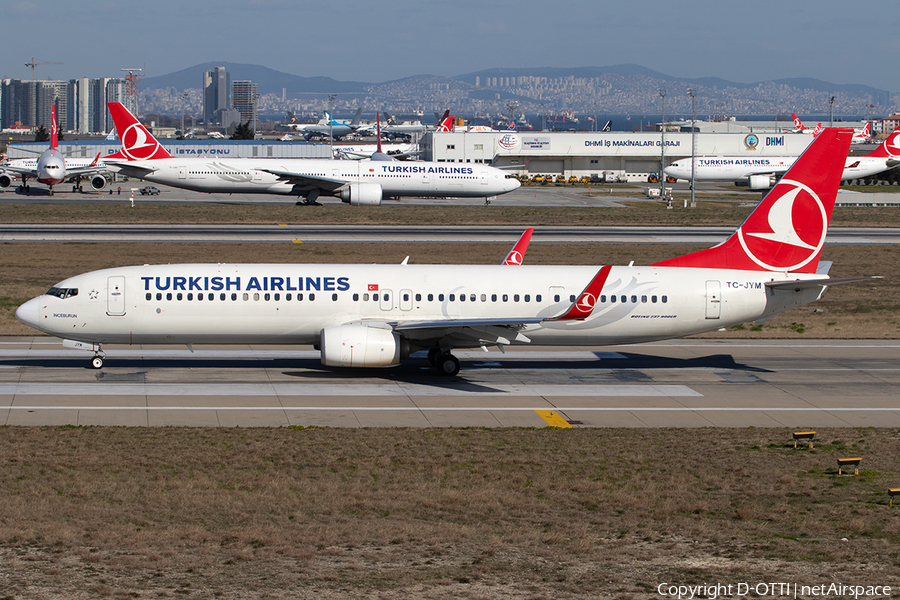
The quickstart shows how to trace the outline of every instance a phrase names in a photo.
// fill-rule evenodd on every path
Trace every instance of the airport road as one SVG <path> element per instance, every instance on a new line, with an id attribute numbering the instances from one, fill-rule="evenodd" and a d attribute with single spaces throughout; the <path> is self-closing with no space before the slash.
<path id="1" fill-rule="evenodd" d="M 60 340 L 44 337 L 0 338 L 0 425 L 243 426 L 426 427 L 470 426 L 679 427 L 788 427 L 811 430 L 820 427 L 900 427 L 900 342 L 831 340 L 778 341 L 682 340 L 630 346 L 594 348 L 515 348 L 505 352 L 457 351 L 463 367 L 459 377 L 445 378 L 435 373 L 424 357 L 414 357 L 398 368 L 378 370 L 324 368 L 312 348 L 266 347 L 198 347 L 193 354 L 183 347 L 108 347 L 107 365 L 100 372 L 88 368 L 90 353 L 62 348 Z"/>
<path id="2" fill-rule="evenodd" d="M 312 242 L 321 243 L 513 243 L 522 233 L 522 226 L 393 226 L 371 225 L 191 225 L 114 224 L 0 224 L 0 242 L 80 242 L 91 243 L 114 242 L 164 243 L 177 242 L 188 243 L 215 242 L 242 243 Z M 715 244 L 724 240 L 734 231 L 734 227 L 635 227 L 539 226 L 532 239 L 533 244 L 670 243 Z M 900 244 L 900 228 L 841 228 L 835 227 L 828 230 L 826 244 Z"/>

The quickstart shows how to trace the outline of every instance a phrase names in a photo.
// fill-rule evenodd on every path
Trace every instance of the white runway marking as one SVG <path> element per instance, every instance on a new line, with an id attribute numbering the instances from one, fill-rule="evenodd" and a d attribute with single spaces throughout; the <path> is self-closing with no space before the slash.
<path id="1" fill-rule="evenodd" d="M 429 407 L 409 406 L 399 407 L 331 406 L 262 406 L 258 407 L 236 406 L 220 406 L 216 407 L 202 406 L 10 406 L 0 407 L 0 411 L 7 410 L 24 410 L 28 411 L 51 410 L 96 410 L 181 411 L 279 411 L 293 410 L 314 411 L 463 411 L 490 411 L 534 411 L 537 407 Z M 552 408 L 557 411 L 622 412 L 825 412 L 845 412 L 849 411 L 872 412 L 900 412 L 900 406 L 891 408 L 879 407 L 830 407 L 826 408 L 814 407 L 636 407 L 557 407 Z"/>
<path id="2" fill-rule="evenodd" d="M 509 396 L 528 397 L 698 397 L 703 395 L 684 385 L 523 385 L 493 384 L 489 385 L 467 384 L 453 386 L 408 384 L 399 382 L 382 384 L 169 384 L 115 383 L 0 383 L 0 395 L 90 396 L 255 396 L 386 396 L 401 397 L 458 396 L 501 397 Z"/>

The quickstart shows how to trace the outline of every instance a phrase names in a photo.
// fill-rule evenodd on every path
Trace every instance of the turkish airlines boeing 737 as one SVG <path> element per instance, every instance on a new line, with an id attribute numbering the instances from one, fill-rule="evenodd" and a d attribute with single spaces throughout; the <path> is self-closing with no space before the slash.
<path id="1" fill-rule="evenodd" d="M 703 156 L 694 158 L 696 167 L 695 181 L 734 181 L 758 190 L 768 189 L 773 185 L 775 180 L 788 170 L 797 158 L 786 156 L 758 157 L 736 156 Z M 880 173 L 900 165 L 900 128 L 897 128 L 877 149 L 863 156 L 846 158 L 840 180 L 857 179 Z M 680 179 L 691 180 L 691 158 L 684 158 L 673 162 L 663 170 L 666 175 Z"/>
<path id="2" fill-rule="evenodd" d="M 314 203 L 319 196 L 334 196 L 351 205 L 378 206 L 384 197 L 492 197 L 515 190 L 521 185 L 516 178 L 499 169 L 481 164 L 463 164 L 409 161 L 337 160 L 325 159 L 245 159 L 173 158 L 133 115 L 121 103 L 111 102 L 108 106 L 123 145 L 119 153 L 105 159 L 106 164 L 117 166 L 121 174 L 175 187 L 210 193 L 255 193 L 291 195 L 305 198 L 308 205 Z"/>
<path id="3" fill-rule="evenodd" d="M 829 285 L 867 278 L 828 279 L 826 272 L 830 263 L 819 263 L 852 131 L 830 128 L 821 133 L 775 187 L 728 240 L 715 247 L 647 266 L 540 266 L 264 264 L 179 264 L 110 268 L 68 278 L 18 308 L 16 317 L 29 326 L 66 340 L 65 345 L 94 350 L 93 367 L 103 367 L 103 344 L 311 344 L 320 349 L 322 364 L 338 367 L 394 367 L 412 352 L 423 349 L 441 374 L 455 375 L 460 366 L 451 349 L 521 344 L 592 345 L 635 343 L 679 337 L 766 318 L 819 299 Z"/>

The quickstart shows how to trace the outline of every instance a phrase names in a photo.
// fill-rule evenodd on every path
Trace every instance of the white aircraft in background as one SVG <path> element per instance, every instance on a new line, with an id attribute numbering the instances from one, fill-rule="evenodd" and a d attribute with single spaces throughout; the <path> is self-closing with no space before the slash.
<path id="1" fill-rule="evenodd" d="M 703 156 L 695 158 L 696 166 L 695 181 L 734 181 L 739 185 L 748 185 L 750 189 L 761 190 L 770 188 L 780 176 L 787 172 L 797 158 L 786 156 L 758 157 L 736 156 Z M 841 180 L 857 179 L 880 173 L 900 165 L 900 128 L 898 128 L 875 150 L 863 156 L 857 157 L 848 157 L 845 162 Z M 667 176 L 687 180 L 691 179 L 691 158 L 684 158 L 673 162 L 663 170 Z"/>
<path id="2" fill-rule="evenodd" d="M 108 179 L 101 174 L 109 169 L 100 160 L 100 153 L 93 160 L 66 158 L 59 148 L 55 104 L 51 109 L 51 133 L 50 146 L 47 150 L 41 151 L 36 159 L 15 159 L 0 167 L 0 188 L 8 188 L 17 177 L 22 181 L 22 191 L 29 191 L 28 179 L 33 179 L 48 186 L 51 197 L 54 186 L 71 179 L 76 179 L 75 186 L 80 189 L 80 178 L 90 175 L 91 186 L 96 190 L 103 189 L 108 183 Z"/>
<path id="3" fill-rule="evenodd" d="M 770 318 L 781 312 L 819 299 L 829 285 L 870 278 L 831 279 L 826 275 L 831 263 L 819 261 L 852 133 L 850 129 L 828 129 L 818 136 L 777 185 L 728 239 L 717 246 L 647 266 L 530 266 L 370 264 L 171 264 L 111 268 L 73 276 L 52 286 L 48 292 L 21 305 L 15 313 L 20 321 L 47 334 L 63 338 L 65 346 L 94 351 L 93 367 L 103 367 L 103 345 L 196 344 L 312 344 L 321 351 L 322 364 L 334 367 L 392 367 L 415 351 L 424 349 L 440 374 L 455 375 L 461 366 L 450 350 L 516 344 L 597 346 L 669 339 Z"/>
<path id="4" fill-rule="evenodd" d="M 292 123 L 287 126 L 299 132 L 306 140 L 316 137 L 339 139 L 357 131 L 367 130 L 369 126 L 360 126 L 360 118 L 362 109 L 360 106 L 350 123 L 342 123 L 334 120 L 330 112 L 326 110 L 324 114 L 326 116 L 316 124 L 298 124 Z"/>
<path id="5" fill-rule="evenodd" d="M 481 164 L 456 165 L 449 163 L 365 159 L 356 161 L 325 159 L 245 159 L 173 158 L 133 115 L 121 103 L 113 102 L 107 104 L 122 141 L 122 151 L 106 159 L 107 164 L 116 166 L 121 174 L 175 187 L 210 193 L 257 193 L 290 195 L 306 198 L 306 204 L 314 204 L 319 196 L 332 196 L 352 205 L 378 206 L 385 197 L 490 197 L 516 190 L 521 185 L 514 177 L 499 169 Z"/>

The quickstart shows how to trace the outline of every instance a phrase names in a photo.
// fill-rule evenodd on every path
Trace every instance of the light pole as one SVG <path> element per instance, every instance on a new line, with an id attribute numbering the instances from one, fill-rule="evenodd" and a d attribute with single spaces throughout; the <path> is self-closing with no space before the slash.
<path id="1" fill-rule="evenodd" d="M 328 94 L 329 132 L 331 157 L 333 158 L 333 147 L 334 143 L 333 132 L 333 124 L 334 120 L 333 109 L 333 102 L 337 95 L 338 94 Z"/>
<path id="2" fill-rule="evenodd" d="M 185 131 L 185 103 L 189 95 L 187 92 L 181 94 L 180 99 L 181 97 L 182 109 L 181 128 L 182 138 L 186 138 Z"/>
<path id="3" fill-rule="evenodd" d="M 667 208 L 671 208 L 671 201 L 666 198 L 665 177 L 664 169 L 665 167 L 665 104 L 666 88 L 659 88 L 659 94 L 662 99 L 661 140 L 661 166 L 659 174 L 659 181 L 661 185 L 661 198 L 666 199 L 667 203 Z"/>
<path id="4" fill-rule="evenodd" d="M 694 208 L 696 207 L 695 198 L 695 192 L 696 144 L 696 127 L 695 122 L 696 118 L 695 99 L 697 88 L 689 88 L 688 93 L 692 99 L 692 145 L 691 178 L 690 188 L 691 194 L 690 207 Z M 687 201 L 685 198 L 685 208 L 687 208 Z"/>
<path id="5" fill-rule="evenodd" d="M 833 127 L 833 105 L 835 100 L 835 96 L 831 96 L 829 101 L 830 107 L 830 127 Z"/>

